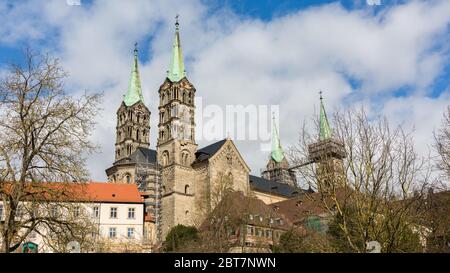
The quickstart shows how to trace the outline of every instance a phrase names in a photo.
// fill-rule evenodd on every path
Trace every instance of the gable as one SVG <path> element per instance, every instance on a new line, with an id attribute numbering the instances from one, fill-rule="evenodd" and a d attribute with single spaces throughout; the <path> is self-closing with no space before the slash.
<path id="1" fill-rule="evenodd" d="M 246 172 L 250 172 L 250 169 L 246 162 L 245 162 L 243 158 L 236 147 L 233 141 L 229 139 L 225 139 L 223 144 L 221 146 L 213 155 L 209 157 L 208 161 L 213 161 L 219 157 L 223 156 L 227 157 L 228 156 L 234 157 L 238 159 L 238 163 Z"/>
<path id="2" fill-rule="evenodd" d="M 207 160 L 219 151 L 222 146 L 226 143 L 226 139 L 219 141 L 209 145 L 205 147 L 198 150 L 197 151 L 195 154 L 196 158 L 194 162 L 195 163 L 199 163 Z"/>

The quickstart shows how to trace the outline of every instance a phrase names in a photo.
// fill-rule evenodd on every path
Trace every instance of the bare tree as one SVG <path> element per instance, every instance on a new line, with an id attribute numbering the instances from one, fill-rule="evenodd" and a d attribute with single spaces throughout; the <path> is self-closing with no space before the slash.
<path id="1" fill-rule="evenodd" d="M 412 248 L 404 248 L 412 241 L 417 242 L 416 237 L 419 229 L 417 222 L 420 207 L 429 177 L 429 169 L 426 161 L 415 152 L 413 142 L 413 136 L 411 132 L 405 132 L 402 127 L 391 127 L 385 117 L 369 119 L 363 109 L 357 110 L 350 109 L 343 112 L 336 112 L 333 119 L 334 128 L 332 137 L 337 144 L 342 143 L 346 158 L 336 157 L 336 153 L 325 149 L 322 155 L 311 160 L 309 144 L 329 141 L 316 138 L 303 126 L 298 144 L 291 148 L 290 154 L 292 161 L 301 163 L 310 160 L 315 162 L 299 169 L 298 174 L 306 183 L 318 192 L 323 207 L 334 219 L 331 231 L 335 232 L 345 247 L 341 247 L 341 251 L 366 252 L 366 243 L 375 240 L 381 243 L 383 252 L 413 251 Z"/>
<path id="2" fill-rule="evenodd" d="M 450 180 L 450 106 L 448 106 L 444 114 L 441 127 L 439 130 L 434 133 L 435 141 L 435 148 L 438 153 L 439 157 L 437 165 L 440 170 L 444 172 L 445 179 Z"/>
<path id="3" fill-rule="evenodd" d="M 93 119 L 99 111 L 100 94 L 84 95 L 78 98 L 74 98 L 64 93 L 64 79 L 68 76 L 57 60 L 45 55 L 34 54 L 28 49 L 25 54 L 23 64 L 12 64 L 9 73 L 2 78 L 0 84 L 0 196 L 4 210 L 4 221 L 0 228 L 1 243 L 3 252 L 11 252 L 18 248 L 27 236 L 41 223 L 45 221 L 47 225 L 70 225 L 66 222 L 62 223 L 47 216 L 38 217 L 31 214 L 26 217 L 18 217 L 17 212 L 21 203 L 26 202 L 31 207 L 39 202 L 50 201 L 61 193 L 43 193 L 46 189 L 39 190 L 41 181 L 56 181 L 61 182 L 82 181 L 86 180 L 88 173 L 85 167 L 85 154 L 95 150 L 95 145 L 89 140 L 94 124 Z"/>
<path id="4" fill-rule="evenodd" d="M 80 252 L 93 252 L 96 250 L 99 232 L 99 227 L 97 222 L 93 219 L 89 207 L 84 203 L 63 202 L 58 204 L 53 203 L 43 204 L 41 206 L 40 213 L 43 214 L 50 212 L 49 217 L 59 220 L 61 224 L 55 224 L 51 221 L 42 221 L 33 232 L 38 233 L 41 237 L 45 247 L 51 252 L 64 253 L 72 251 L 68 247 L 68 243 L 75 241 L 80 245 Z"/>

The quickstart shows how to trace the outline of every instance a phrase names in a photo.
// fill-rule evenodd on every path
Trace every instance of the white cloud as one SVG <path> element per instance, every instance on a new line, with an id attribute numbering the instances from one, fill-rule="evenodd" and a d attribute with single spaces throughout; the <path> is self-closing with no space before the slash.
<path id="1" fill-rule="evenodd" d="M 383 110 L 383 114 L 386 115 L 393 124 L 404 126 L 406 130 L 414 130 L 414 141 L 418 152 L 422 154 L 426 154 L 430 151 L 432 152 L 433 131 L 439 129 L 444 112 L 447 106 L 450 105 L 450 92 L 445 92 L 440 97 L 434 98 L 415 96 L 396 98 L 391 98 L 386 102 Z"/>
<path id="2" fill-rule="evenodd" d="M 95 180 L 105 180 L 104 169 L 112 163 L 115 137 L 115 112 L 126 89 L 132 61 L 131 55 L 133 42 L 153 36 L 149 47 L 150 59 L 141 61 L 141 76 L 145 99 L 152 112 L 151 144 L 154 148 L 156 137 L 158 87 L 163 82 L 170 58 L 170 51 L 173 38 L 173 16 L 179 12 L 181 16 L 181 37 L 189 78 L 206 104 L 280 104 L 280 126 L 283 145 L 288 146 L 296 141 L 301 122 L 311 117 L 318 102 L 318 91 L 323 90 L 329 111 L 350 102 L 386 103 L 380 107 L 396 123 L 400 118 L 416 124 L 419 145 L 430 142 L 428 135 L 441 113 L 431 114 L 428 109 L 440 109 L 449 102 L 447 93 L 435 99 L 427 98 L 430 85 L 449 61 L 448 52 L 450 1 L 415 1 L 386 9 L 376 16 L 364 10 L 348 11 L 336 4 L 326 5 L 279 17 L 269 22 L 240 18 L 228 10 L 222 10 L 211 15 L 201 1 L 123 1 L 101 0 L 89 6 L 67 6 L 64 2 L 53 0 L 36 7 L 38 1 L 27 1 L 10 11 L 0 3 L 0 14 L 5 15 L 9 23 L 0 27 L 0 42 L 13 42 L 23 39 L 36 39 L 44 37 L 46 33 L 59 33 L 48 49 L 56 51 L 71 76 L 67 86 L 77 92 L 84 89 L 105 91 L 104 110 L 93 138 L 102 145 L 102 154 L 91 157 L 88 164 Z M 267 154 L 260 151 L 258 142 L 237 142 L 238 146 L 255 174 L 266 164 Z M 416 91 L 401 99 L 391 98 L 393 90 L 407 86 Z M 349 77 L 361 83 L 356 89 L 352 88 Z M 413 111 L 408 115 L 398 109 Z M 208 143 L 200 141 L 200 147 Z"/>

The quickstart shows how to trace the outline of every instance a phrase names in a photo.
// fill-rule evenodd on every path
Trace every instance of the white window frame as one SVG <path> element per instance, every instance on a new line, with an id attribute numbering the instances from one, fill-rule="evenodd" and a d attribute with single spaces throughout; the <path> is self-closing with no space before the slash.
<path id="1" fill-rule="evenodd" d="M 130 239 L 134 239 L 135 235 L 135 228 L 132 227 L 128 227 L 127 230 L 127 238 Z M 131 230 L 131 235 L 130 233 Z"/>
<path id="2" fill-rule="evenodd" d="M 100 210 L 99 206 L 95 206 L 91 209 L 93 210 L 92 214 L 93 212 L 93 218 L 94 218 L 98 219 L 100 215 Z"/>
<path id="3" fill-rule="evenodd" d="M 81 209 L 80 206 L 75 206 L 73 212 L 74 217 L 79 217 L 81 213 Z"/>
<path id="4" fill-rule="evenodd" d="M 108 238 L 113 239 L 117 237 L 117 228 L 115 227 L 110 227 L 109 230 Z M 113 234 L 114 236 L 111 235 Z"/>
<path id="5" fill-rule="evenodd" d="M 59 214 L 59 211 L 57 206 L 55 205 L 53 205 L 50 210 L 50 216 L 53 218 L 57 218 Z"/>
<path id="6" fill-rule="evenodd" d="M 134 207 L 130 207 L 128 208 L 127 219 L 136 219 L 136 208 Z M 132 212 L 132 217 L 130 217 L 130 213 Z"/>
<path id="7" fill-rule="evenodd" d="M 110 219 L 117 219 L 118 217 L 117 218 L 118 214 L 118 208 L 116 207 L 110 207 Z M 113 210 L 115 211 L 114 213 L 114 217 L 113 214 Z"/>

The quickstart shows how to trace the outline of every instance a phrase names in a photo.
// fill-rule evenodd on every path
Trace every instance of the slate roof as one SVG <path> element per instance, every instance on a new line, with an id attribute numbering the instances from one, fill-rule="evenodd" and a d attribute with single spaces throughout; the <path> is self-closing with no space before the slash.
<path id="1" fill-rule="evenodd" d="M 296 189 L 286 184 L 265 179 L 257 176 L 249 175 L 249 179 L 251 188 L 258 191 L 265 192 L 271 194 L 275 194 L 289 198 L 294 196 L 299 193 L 304 191 L 300 189 Z"/>
<path id="2" fill-rule="evenodd" d="M 312 216 L 317 217 L 329 217 L 329 211 L 324 205 L 324 201 L 331 206 L 335 202 L 329 197 L 324 198 L 322 194 L 318 192 L 312 192 L 308 189 L 305 193 L 293 198 L 271 204 L 273 209 L 284 215 L 293 223 L 297 225 L 303 223 L 303 221 Z M 350 201 L 349 196 L 354 193 L 351 189 L 339 188 L 336 191 L 335 196 L 340 205 L 349 204 Z"/>
<path id="3" fill-rule="evenodd" d="M 207 146 L 203 148 L 198 150 L 195 154 L 196 155 L 196 159 L 194 163 L 197 163 L 202 162 L 208 159 L 212 156 L 223 146 L 226 141 L 226 139 L 223 139 L 223 140 L 216 142 Z"/>
<path id="4" fill-rule="evenodd" d="M 124 164 L 143 163 L 156 163 L 157 161 L 157 154 L 156 150 L 145 148 L 140 147 L 135 151 L 127 158 L 124 158 L 116 162 L 115 165 L 120 164 Z"/>

